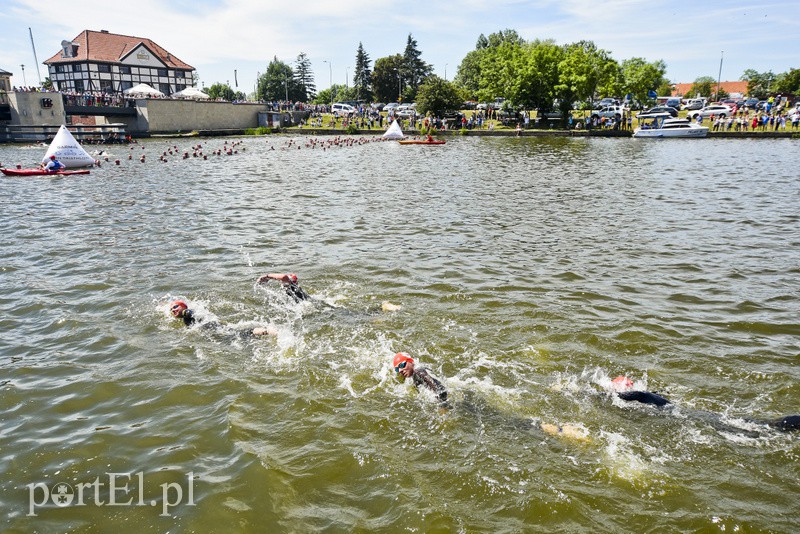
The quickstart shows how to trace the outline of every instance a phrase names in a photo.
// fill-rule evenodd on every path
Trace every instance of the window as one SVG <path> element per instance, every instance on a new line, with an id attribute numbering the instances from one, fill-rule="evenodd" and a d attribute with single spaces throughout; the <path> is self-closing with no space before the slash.
<path id="1" fill-rule="evenodd" d="M 131 74 L 131 67 L 127 66 L 120 66 L 120 68 L 119 69 L 121 74 Z"/>
<path id="2" fill-rule="evenodd" d="M 82 69 L 82 65 L 80 64 L 72 64 L 72 71 L 75 72 L 80 72 Z"/>
<path id="3" fill-rule="evenodd" d="M 100 90 L 103 92 L 108 93 L 112 93 L 113 91 L 113 85 L 111 81 L 109 80 L 101 80 L 100 83 Z"/>
<path id="4" fill-rule="evenodd" d="M 186 77 L 186 73 L 183 71 L 177 71 L 176 70 L 175 75 L 177 78 L 184 78 Z"/>
<path id="5" fill-rule="evenodd" d="M 158 69 L 158 76 L 165 77 L 169 76 L 168 75 L 168 73 L 167 69 Z"/>
<path id="6" fill-rule="evenodd" d="M 84 85 L 83 80 L 76 80 L 74 81 L 75 87 L 75 91 L 79 92 L 83 92 L 84 90 Z"/>
<path id="7" fill-rule="evenodd" d="M 55 72 L 57 73 L 61 73 L 65 72 L 65 66 L 60 64 L 55 66 Z"/>
<path id="8" fill-rule="evenodd" d="M 159 86 L 159 90 L 163 93 L 168 96 L 172 93 L 170 85 L 166 83 L 160 83 Z"/>
<path id="9" fill-rule="evenodd" d="M 111 66 L 108 64 L 99 64 L 97 65 L 98 69 L 98 72 L 103 73 L 110 73 L 111 71 Z"/>

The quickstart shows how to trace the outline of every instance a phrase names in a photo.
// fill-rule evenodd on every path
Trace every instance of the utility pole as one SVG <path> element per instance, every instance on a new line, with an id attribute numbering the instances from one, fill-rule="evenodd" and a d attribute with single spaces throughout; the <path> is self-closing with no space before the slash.
<path id="1" fill-rule="evenodd" d="M 21 66 L 23 78 L 23 86 L 27 87 L 27 84 L 25 76 L 25 67 L 23 63 Z"/>
<path id="2" fill-rule="evenodd" d="M 721 54 L 720 64 L 718 78 L 718 83 L 716 95 L 716 101 L 719 101 L 720 88 L 721 84 L 721 75 L 722 67 L 723 63 L 724 51 L 722 51 Z"/>

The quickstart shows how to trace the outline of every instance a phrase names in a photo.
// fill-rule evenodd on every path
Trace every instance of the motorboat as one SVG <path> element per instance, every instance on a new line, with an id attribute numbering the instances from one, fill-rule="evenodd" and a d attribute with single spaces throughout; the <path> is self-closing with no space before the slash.
<path id="1" fill-rule="evenodd" d="M 703 138 L 707 136 L 709 128 L 695 123 L 687 119 L 674 118 L 668 113 L 654 113 L 650 114 L 642 114 L 637 117 L 639 125 L 634 131 L 633 137 L 638 138 Z"/>

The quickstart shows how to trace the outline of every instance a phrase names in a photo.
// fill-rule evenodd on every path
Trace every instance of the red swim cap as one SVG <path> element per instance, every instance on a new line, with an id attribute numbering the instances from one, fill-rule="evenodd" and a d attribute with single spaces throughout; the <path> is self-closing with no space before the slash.
<path id="1" fill-rule="evenodd" d="M 397 368 L 401 363 L 406 362 L 413 362 L 414 360 L 408 354 L 403 352 L 400 352 L 395 355 L 393 362 L 393 367 Z"/>
<path id="2" fill-rule="evenodd" d="M 56 159 L 56 156 L 55 155 L 51 155 L 50 158 L 52 160 Z"/>
<path id="3" fill-rule="evenodd" d="M 287 276 L 291 283 L 296 284 L 298 280 L 298 278 L 296 274 L 290 273 L 292 274 L 287 274 Z"/>
<path id="4" fill-rule="evenodd" d="M 187 309 L 188 309 L 188 305 L 184 301 L 180 300 L 175 300 L 170 305 L 170 310 L 173 316 L 177 317 L 181 317 L 182 313 Z"/>
<path id="5" fill-rule="evenodd" d="M 612 382 L 613 385 L 618 388 L 623 388 L 627 389 L 628 388 L 633 387 L 634 383 L 632 380 L 627 377 L 621 375 L 613 379 Z"/>

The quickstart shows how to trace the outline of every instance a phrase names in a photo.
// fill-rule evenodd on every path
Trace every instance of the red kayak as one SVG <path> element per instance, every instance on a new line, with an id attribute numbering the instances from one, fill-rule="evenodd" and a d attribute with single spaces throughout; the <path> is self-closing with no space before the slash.
<path id="1" fill-rule="evenodd" d="M 446 140 L 441 140 L 433 139 L 435 140 L 416 139 L 411 140 L 400 140 L 399 142 L 400 144 L 429 145 L 441 145 L 446 143 Z"/>
<path id="2" fill-rule="evenodd" d="M 87 169 L 77 170 L 61 170 L 54 172 L 48 172 L 38 168 L 28 169 L 10 169 L 2 168 L 0 171 L 7 176 L 29 176 L 52 175 L 64 176 L 73 175 L 89 174 L 91 172 Z"/>

